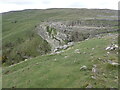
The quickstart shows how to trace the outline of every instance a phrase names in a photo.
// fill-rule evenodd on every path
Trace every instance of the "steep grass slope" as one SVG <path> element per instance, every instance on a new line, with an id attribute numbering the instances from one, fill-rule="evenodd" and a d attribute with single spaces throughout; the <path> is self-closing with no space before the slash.
<path id="1" fill-rule="evenodd" d="M 100 37 L 96 37 L 92 39 L 86 40 L 78 43 L 77 42 L 75 46 L 69 48 L 61 53 L 57 54 L 40 56 L 37 57 L 16 65 L 15 66 L 7 67 L 3 69 L 3 88 L 29 88 L 47 88 L 45 87 L 54 88 L 84 88 L 88 87 L 99 88 L 117 88 L 118 86 L 118 67 L 110 64 L 106 61 L 110 60 L 114 62 L 118 62 L 117 55 L 117 51 L 106 51 L 105 48 L 112 44 L 112 43 L 117 44 L 117 34 L 113 33 L 114 34 L 109 34 L 101 35 L 101 39 Z M 91 72 L 94 67 L 96 68 L 96 72 Z M 86 69 L 84 68 L 80 70 L 81 66 L 87 67 Z M 106 53 L 109 52 L 111 53 Z"/>

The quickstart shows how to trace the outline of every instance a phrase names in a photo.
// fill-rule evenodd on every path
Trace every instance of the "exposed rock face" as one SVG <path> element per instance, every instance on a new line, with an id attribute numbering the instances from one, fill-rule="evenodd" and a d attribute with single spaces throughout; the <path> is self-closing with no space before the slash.
<path id="1" fill-rule="evenodd" d="M 38 26 L 37 29 L 38 34 L 52 46 L 52 50 L 54 50 L 57 46 L 57 48 L 61 46 L 61 47 L 66 44 L 67 44 L 68 41 L 70 41 L 70 39 L 68 35 L 64 33 L 66 32 L 64 31 L 66 27 L 66 25 L 61 24 L 63 23 L 57 22 L 46 22 L 48 23 L 44 23 Z"/>
<path id="2" fill-rule="evenodd" d="M 67 42 L 82 41 L 84 39 L 88 39 L 83 37 L 85 36 L 90 37 L 87 35 L 85 35 L 80 32 L 78 32 L 81 27 L 76 24 L 76 27 L 73 23 L 63 22 L 45 22 L 43 23 L 38 26 L 37 27 L 36 29 L 38 34 L 51 45 L 52 49 L 52 51 L 57 48 L 64 48 L 62 49 L 69 47 L 70 45 L 71 44 Z"/>
<path id="3" fill-rule="evenodd" d="M 84 20 L 82 21 L 79 20 L 75 21 L 71 21 L 67 22 L 69 21 L 53 22 L 54 21 L 44 22 L 42 23 L 36 27 L 37 33 L 45 40 L 51 45 L 52 49 L 52 51 L 56 51 L 54 50 L 60 48 L 64 48 L 63 49 L 68 47 L 64 45 L 67 45 L 68 43 L 69 42 L 76 42 L 84 40 L 86 40 L 90 37 L 92 37 L 98 34 L 110 32 L 110 28 L 112 28 L 108 25 L 103 26 L 101 23 L 96 25 L 96 24 L 95 20 L 90 20 L 86 21 Z M 105 31 L 100 31 L 104 29 L 105 29 Z"/>

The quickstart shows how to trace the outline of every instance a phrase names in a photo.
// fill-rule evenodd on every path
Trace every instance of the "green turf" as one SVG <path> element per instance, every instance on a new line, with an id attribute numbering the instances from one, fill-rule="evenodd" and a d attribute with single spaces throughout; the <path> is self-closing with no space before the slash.
<path id="1" fill-rule="evenodd" d="M 89 85 L 92 85 L 93 88 L 117 88 L 118 86 L 118 78 L 116 78 L 118 75 L 118 67 L 114 67 L 106 62 L 104 62 L 97 59 L 100 58 L 103 60 L 111 60 L 117 62 L 118 62 L 117 56 L 115 51 L 111 51 L 110 53 L 111 54 L 107 56 L 107 51 L 104 49 L 113 42 L 117 44 L 117 37 L 116 40 L 113 40 L 113 37 L 115 37 L 115 34 L 111 34 L 114 36 L 112 37 L 107 34 L 103 36 L 103 38 L 99 38 L 95 37 L 95 38 L 84 41 L 78 43 L 77 42 L 75 46 L 69 48 L 63 52 L 59 54 L 51 55 L 38 56 L 38 57 L 31 59 L 20 64 L 10 67 L 3 68 L 3 88 L 10 88 L 14 87 L 19 88 L 84 88 Z M 95 80 L 90 77 L 95 74 L 91 71 L 93 65 L 97 65 L 98 73 L 97 75 L 96 73 L 96 78 Z M 80 67 L 84 65 L 85 65 L 89 68 L 86 70 L 80 70 Z M 76 48 L 77 49 L 79 49 L 81 53 L 75 53 Z M 95 48 L 93 51 L 92 48 Z M 103 74 L 104 72 L 104 76 Z"/>

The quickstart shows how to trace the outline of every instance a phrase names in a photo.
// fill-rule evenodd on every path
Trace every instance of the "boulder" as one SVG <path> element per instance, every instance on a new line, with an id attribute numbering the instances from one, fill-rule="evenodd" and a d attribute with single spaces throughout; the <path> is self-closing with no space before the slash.
<path id="1" fill-rule="evenodd" d="M 117 50 L 118 49 L 118 45 L 114 44 L 111 45 L 105 48 L 107 49 L 104 50 Z"/>
<path id="2" fill-rule="evenodd" d="M 86 70 L 87 68 L 87 66 L 83 65 L 84 66 L 80 67 L 80 70 Z"/>
<path id="3" fill-rule="evenodd" d="M 96 79 L 96 77 L 95 76 L 91 76 L 92 79 Z"/>
<path id="4" fill-rule="evenodd" d="M 109 64 L 111 64 L 113 66 L 118 66 L 120 64 L 115 62 L 114 62 L 110 60 L 107 60 Z"/>
<path id="5" fill-rule="evenodd" d="M 80 51 L 81 50 L 77 49 L 73 52 L 78 53 L 80 53 Z"/>
<path id="6" fill-rule="evenodd" d="M 74 42 L 70 42 L 67 44 L 69 47 L 74 45 Z"/>

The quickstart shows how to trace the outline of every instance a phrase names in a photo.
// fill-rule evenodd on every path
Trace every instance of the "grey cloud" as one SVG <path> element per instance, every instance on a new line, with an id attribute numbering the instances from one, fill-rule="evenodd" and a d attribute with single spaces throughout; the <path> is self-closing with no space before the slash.
<path id="1" fill-rule="evenodd" d="M 33 4 L 33 2 L 29 0 L 23 0 L 25 1 L 17 0 L 1 0 L 0 2 L 4 4 L 13 4 L 22 5 L 29 4 Z"/>
<path id="2" fill-rule="evenodd" d="M 49 0 L 43 0 L 42 3 L 45 4 L 50 4 L 52 2 Z"/>
<path id="3" fill-rule="evenodd" d="M 73 3 L 68 6 L 71 7 L 84 7 L 86 5 L 84 3 L 76 2 Z"/>

